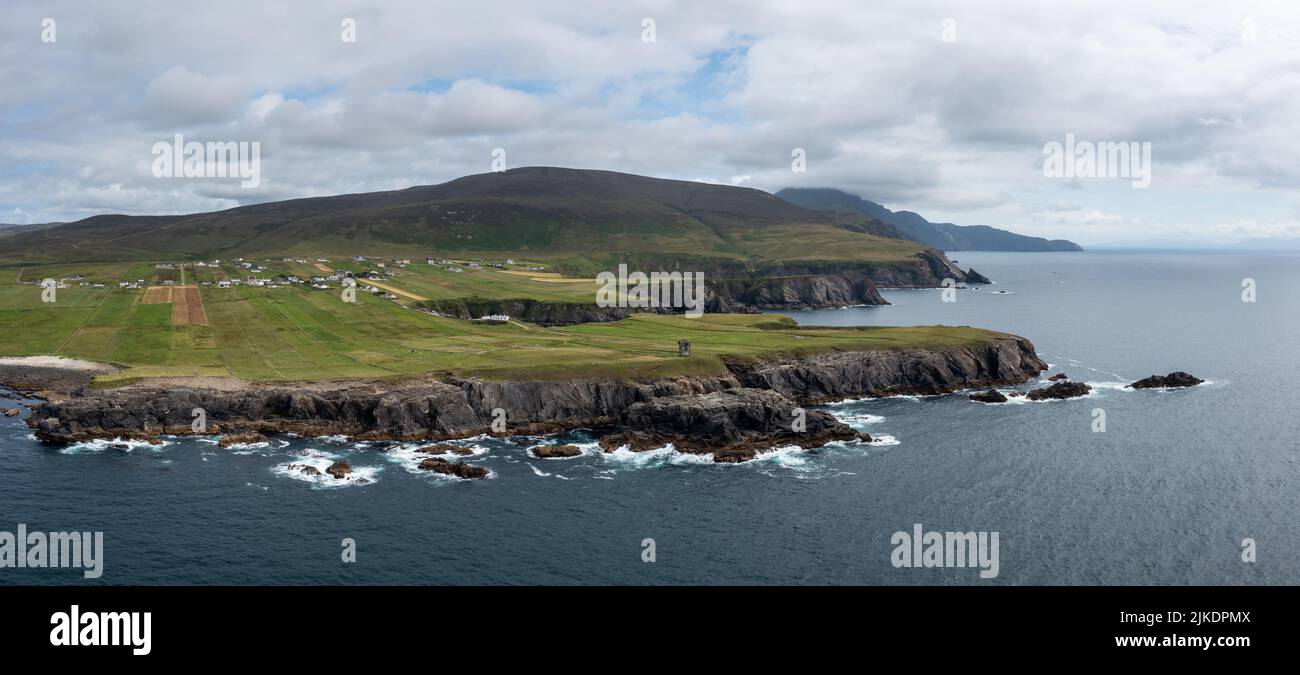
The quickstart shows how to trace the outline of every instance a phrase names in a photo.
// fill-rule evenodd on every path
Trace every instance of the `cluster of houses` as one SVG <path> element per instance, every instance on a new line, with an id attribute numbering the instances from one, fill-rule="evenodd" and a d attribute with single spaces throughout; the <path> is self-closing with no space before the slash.
<path id="1" fill-rule="evenodd" d="M 84 276 L 77 274 L 73 274 L 65 277 L 56 283 L 56 288 L 64 289 L 69 287 L 69 282 L 75 283 L 80 287 L 104 288 L 106 284 L 100 283 L 93 283 L 85 280 Z M 36 285 L 40 285 L 43 280 L 38 280 L 31 282 Z"/>
<path id="2" fill-rule="evenodd" d="M 306 285 L 317 290 L 327 290 L 344 279 L 354 277 L 352 272 L 341 271 L 304 278 L 289 274 L 280 274 L 270 278 L 255 276 L 269 272 L 264 264 L 238 257 L 233 263 L 246 272 L 245 276 L 198 282 L 202 285 L 226 289 L 240 286 L 278 288 L 294 285 Z M 402 275 L 399 271 L 412 263 L 410 259 L 387 258 L 382 260 L 361 255 L 355 255 L 350 258 L 352 262 L 373 264 L 376 268 L 356 275 L 357 280 L 382 281 Z M 462 273 L 469 269 L 480 269 L 486 266 L 497 268 L 520 265 L 513 258 L 502 261 L 485 261 L 481 258 L 471 258 L 466 261 L 426 257 L 424 261 L 427 265 L 441 267 L 453 273 Z M 197 268 L 222 269 L 221 259 L 203 261 L 175 263 L 171 262 L 157 263 L 156 268 L 174 270 L 188 267 Z M 105 284 L 88 282 L 80 274 L 66 276 L 58 287 L 67 288 L 69 283 L 102 288 Z M 398 300 L 397 295 L 373 285 L 363 285 L 360 290 L 391 300 Z M 144 279 L 118 281 L 118 287 L 127 290 L 139 290 L 147 285 Z M 284 256 L 279 259 L 284 263 L 311 264 L 313 258 Z M 510 321 L 510 316 L 494 314 L 481 317 L 477 321 Z M 325 264 L 331 262 L 327 257 L 315 257 L 314 263 Z M 530 265 L 525 268 L 530 271 L 545 271 L 544 266 Z M 172 286 L 178 282 L 172 280 L 161 280 L 161 285 Z M 429 310 L 430 314 L 438 316 L 437 312 Z"/>

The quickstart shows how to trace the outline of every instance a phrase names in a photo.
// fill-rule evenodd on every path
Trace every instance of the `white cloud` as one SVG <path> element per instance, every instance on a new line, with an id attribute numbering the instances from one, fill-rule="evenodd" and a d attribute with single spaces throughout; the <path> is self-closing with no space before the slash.
<path id="1" fill-rule="evenodd" d="M 627 7 L 591 0 L 565 2 L 394 3 L 362 0 L 185 4 L 148 0 L 128 14 L 104 3 L 68 2 L 54 7 L 28 0 L 10 3 L 0 31 L 0 107 L 5 133 L 0 136 L 0 208 L 36 221 L 73 219 L 100 212 L 173 213 L 276 199 L 433 183 L 488 170 L 492 147 L 507 148 L 511 166 L 546 164 L 621 170 L 673 178 L 700 178 L 773 190 L 792 185 L 838 187 L 936 220 L 988 224 L 1084 242 L 1153 236 L 1221 236 L 1224 224 L 1294 223 L 1300 202 L 1300 126 L 1300 11 L 1287 3 L 1128 2 L 1056 3 L 1014 0 L 988 5 L 902 0 L 870 4 L 832 0 L 699 3 L 669 0 Z M 1103 182 L 1047 180 L 1041 176 L 1042 144 L 1068 133 L 1087 139 L 1153 142 L 1153 186 L 1139 196 Z M 178 132 L 197 140 L 257 140 L 263 144 L 263 185 L 254 191 L 208 181 L 158 180 L 149 173 L 149 146 Z M 41 16 L 63 11 L 56 45 L 33 39 Z M 790 149 L 807 149 L 808 173 L 790 172 Z M 340 19 L 357 19 L 357 43 L 340 41 Z M 656 18 L 656 42 L 641 42 L 641 18 Z M 942 19 L 956 20 L 957 41 L 941 40 Z M 1246 17 L 1256 24 L 1254 41 L 1242 39 Z"/>
<path id="2" fill-rule="evenodd" d="M 247 89 L 238 78 L 230 76 L 210 77 L 191 71 L 181 64 L 168 69 L 149 82 L 145 89 L 144 104 L 149 111 L 155 114 L 159 125 L 164 127 L 183 126 L 222 121 L 227 119 L 246 103 Z"/>

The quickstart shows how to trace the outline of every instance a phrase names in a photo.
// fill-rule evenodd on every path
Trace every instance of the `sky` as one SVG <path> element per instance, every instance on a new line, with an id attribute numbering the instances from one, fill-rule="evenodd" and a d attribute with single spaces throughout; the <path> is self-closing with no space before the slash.
<path id="1" fill-rule="evenodd" d="M 1089 245 L 1300 237 L 1300 4 L 1281 2 L 1056 2 L 1049 0 L 981 2 L 769 0 L 726 1 L 380 2 L 374 0 L 86 2 L 7 0 L 0 10 L 0 222 L 31 223 L 74 220 L 103 213 L 162 214 L 199 212 L 291 198 L 405 188 L 490 171 L 498 148 L 507 167 L 545 165 L 603 169 L 760 188 L 833 187 L 936 221 L 987 225 Z M 180 134 L 190 141 L 257 142 L 261 180 L 245 188 L 238 179 L 157 177 L 153 147 Z M 1150 186 L 1114 175 L 1045 175 L 1046 147 L 1075 140 L 1149 147 Z"/>

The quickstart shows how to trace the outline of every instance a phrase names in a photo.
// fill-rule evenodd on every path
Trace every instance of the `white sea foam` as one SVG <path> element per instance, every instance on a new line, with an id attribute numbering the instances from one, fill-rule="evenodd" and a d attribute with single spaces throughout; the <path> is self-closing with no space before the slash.
<path id="1" fill-rule="evenodd" d="M 111 440 L 99 439 L 71 444 L 60 449 L 60 454 L 76 454 L 96 452 L 101 452 L 107 450 L 117 450 L 125 452 L 133 452 L 137 450 L 146 449 L 153 451 L 159 451 L 172 443 L 164 439 L 159 446 L 140 440 L 124 440 L 116 437 Z M 125 446 L 119 448 L 114 446 Z"/>
<path id="2" fill-rule="evenodd" d="M 865 430 L 867 426 L 883 422 L 886 418 L 882 416 L 862 412 L 856 413 L 838 413 L 831 411 L 831 415 L 839 421 L 848 425 L 856 431 L 861 431 Z"/>
<path id="3" fill-rule="evenodd" d="M 382 454 L 389 461 L 402 465 L 408 472 L 422 474 L 431 472 L 417 468 L 421 461 L 433 457 L 455 460 L 465 457 L 472 457 L 484 455 L 490 450 L 486 447 L 477 445 L 468 447 L 455 443 L 437 443 L 439 444 L 460 447 L 472 450 L 472 455 L 461 455 L 450 450 L 439 453 L 417 452 L 417 450 L 435 444 L 426 442 L 419 443 L 404 443 L 390 448 Z"/>
<path id="4" fill-rule="evenodd" d="M 529 463 L 528 465 L 536 476 L 543 477 L 554 477 L 561 480 L 574 480 L 560 474 L 552 473 L 548 473 L 541 470 Z"/>
<path id="5" fill-rule="evenodd" d="M 407 473 L 452 481 L 471 480 L 430 470 L 420 469 L 419 465 L 423 460 L 436 457 L 452 461 L 458 461 L 463 457 L 449 451 L 439 454 L 416 452 L 417 448 L 426 447 L 430 443 L 405 443 L 389 449 L 382 455 L 386 461 L 400 465 Z M 485 453 L 488 449 L 475 446 L 475 456 Z M 490 470 L 485 479 L 496 478 L 496 472 Z"/>
<path id="6" fill-rule="evenodd" d="M 256 442 L 254 443 L 235 443 L 228 446 L 225 449 L 237 455 L 246 455 L 257 454 L 259 450 L 270 449 L 270 442 Z"/>
<path id="7" fill-rule="evenodd" d="M 324 456 L 302 454 L 290 461 L 273 466 L 270 472 L 281 477 L 290 478 L 311 484 L 313 488 L 333 488 L 371 484 L 377 482 L 384 467 L 378 466 L 352 466 L 352 472 L 341 478 L 336 478 L 324 472 L 335 460 Z M 319 471 L 317 475 L 305 474 L 301 468 L 305 466 L 309 466 Z"/>
<path id="8" fill-rule="evenodd" d="M 810 460 L 810 454 L 803 448 L 796 445 L 779 447 L 759 453 L 751 462 L 756 463 L 767 463 L 786 468 L 801 469 L 808 467 Z"/>
<path id="9" fill-rule="evenodd" d="M 683 466 L 707 464 L 714 464 L 712 453 L 701 454 L 680 452 L 670 443 L 663 447 L 639 452 L 632 452 L 627 446 L 623 446 L 611 452 L 606 452 L 601 454 L 602 459 L 606 461 L 622 467 L 639 469 L 669 465 L 678 466 Z"/>

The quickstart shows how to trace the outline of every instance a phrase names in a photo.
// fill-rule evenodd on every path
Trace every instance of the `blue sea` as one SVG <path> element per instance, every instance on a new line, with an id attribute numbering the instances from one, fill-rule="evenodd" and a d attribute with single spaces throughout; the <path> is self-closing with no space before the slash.
<path id="1" fill-rule="evenodd" d="M 1292 253 L 1089 252 L 1040 254 L 952 253 L 952 257 L 994 279 L 996 285 L 958 290 L 956 303 L 942 303 L 939 290 L 885 290 L 890 306 L 788 313 L 804 325 L 964 324 L 1012 332 L 1031 339 L 1051 368 L 1094 387 L 1086 399 L 981 405 L 960 394 L 844 402 L 824 408 L 878 439 L 872 444 L 839 444 L 812 452 L 778 451 L 741 465 L 716 465 L 673 451 L 602 454 L 582 430 L 554 438 L 465 439 L 469 462 L 491 469 L 488 480 L 464 481 L 418 471 L 415 445 L 353 442 L 345 438 L 275 438 L 268 444 L 219 450 L 213 438 L 173 438 L 161 447 L 133 443 L 128 451 L 100 443 L 55 448 L 35 442 L 20 418 L 0 417 L 0 530 L 103 531 L 103 576 L 91 582 L 78 571 L 0 568 L 0 584 L 916 584 L 949 585 L 1124 584 L 1300 584 L 1300 355 L 1300 257 Z M 890 537 L 917 524 L 929 531 L 980 531 L 1000 534 L 999 575 L 983 580 L 973 568 L 915 569 L 892 566 Z M 1208 381 L 1187 390 L 1133 391 L 1121 386 L 1144 376 L 1183 369 Z M 566 460 L 536 460 L 526 448 L 539 442 L 578 442 L 587 452 Z M 350 480 L 307 477 L 289 465 L 325 466 L 338 457 L 357 470 Z M 1257 302 L 1242 302 L 1242 282 L 1254 279 Z M 343 562 L 344 539 L 355 541 L 356 562 Z M 1245 540 L 1254 541 L 1255 562 L 1242 561 Z M 1105 414 L 1105 431 L 1093 431 L 1098 409 Z"/>

